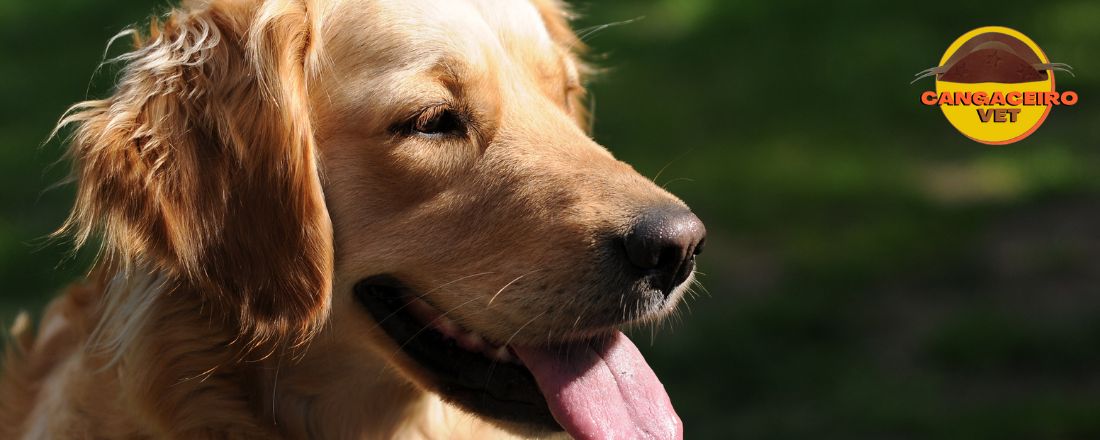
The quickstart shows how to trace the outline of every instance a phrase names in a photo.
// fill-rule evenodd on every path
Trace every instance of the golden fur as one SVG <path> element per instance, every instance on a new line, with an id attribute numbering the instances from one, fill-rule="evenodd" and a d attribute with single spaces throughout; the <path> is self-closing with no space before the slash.
<path id="1" fill-rule="evenodd" d="M 633 206 L 680 202 L 614 158 L 586 135 L 579 42 L 569 28 L 567 12 L 554 0 L 527 2 L 362 0 L 211 0 L 187 3 L 135 37 L 135 49 L 119 59 L 125 66 L 116 91 L 107 99 L 76 104 L 61 123 L 74 128 L 69 152 L 78 186 L 75 206 L 62 231 L 81 245 L 99 241 L 100 256 L 87 278 L 50 304 L 35 335 L 25 315 L 13 327 L 0 388 L 0 438 L 491 438 L 525 433 L 522 427 L 502 426 L 456 410 L 432 393 L 432 380 L 404 356 L 347 294 L 358 279 L 375 273 L 397 273 L 468 327 L 500 341 L 549 341 L 597 333 L 607 325 L 597 317 L 618 312 L 625 323 L 640 317 L 622 309 L 622 298 L 602 299 L 601 283 L 608 275 L 587 263 L 600 234 L 624 229 Z M 401 137 L 390 126 L 444 108 L 458 108 L 472 116 L 468 138 Z"/>

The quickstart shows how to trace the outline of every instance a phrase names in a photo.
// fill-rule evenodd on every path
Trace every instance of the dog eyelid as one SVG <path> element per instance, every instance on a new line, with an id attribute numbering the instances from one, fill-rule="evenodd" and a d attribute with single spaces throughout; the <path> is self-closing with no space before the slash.
<path id="1" fill-rule="evenodd" d="M 455 135 L 456 136 L 465 135 L 467 123 L 466 118 L 458 111 L 446 104 L 434 104 L 422 108 L 412 116 L 395 125 L 391 130 L 398 134 L 408 136 L 417 135 L 422 136 L 435 137 Z"/>

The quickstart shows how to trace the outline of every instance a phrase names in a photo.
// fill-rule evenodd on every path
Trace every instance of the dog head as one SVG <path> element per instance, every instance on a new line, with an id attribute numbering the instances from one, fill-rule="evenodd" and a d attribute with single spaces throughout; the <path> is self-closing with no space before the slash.
<path id="1" fill-rule="evenodd" d="M 83 104 L 68 120 L 79 124 L 72 149 L 81 189 L 69 226 L 80 238 L 101 231 L 106 262 L 121 268 L 135 264 L 168 277 L 238 331 L 251 346 L 302 344 L 324 327 L 347 350 L 384 358 L 409 380 L 472 412 L 527 433 L 564 428 L 581 437 L 633 425 L 673 436 L 681 430 L 666 395 L 618 326 L 659 320 L 673 310 L 688 285 L 706 232 L 684 203 L 619 161 L 587 135 L 580 42 L 568 27 L 566 11 L 556 2 L 328 0 L 226 0 L 198 4 L 174 13 L 129 55 L 117 94 L 107 100 Z M 602 404 L 623 408 L 623 423 L 597 426 L 575 414 Z"/>

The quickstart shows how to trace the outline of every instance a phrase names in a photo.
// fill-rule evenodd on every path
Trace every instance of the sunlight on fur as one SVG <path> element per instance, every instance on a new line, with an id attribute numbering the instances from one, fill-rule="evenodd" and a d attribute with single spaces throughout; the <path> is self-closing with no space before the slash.
<path id="1" fill-rule="evenodd" d="M 658 379 L 620 328 L 664 323 L 685 295 L 694 295 L 695 257 L 702 249 L 706 229 L 683 203 L 591 140 L 584 85 L 592 70 L 582 60 L 583 45 L 568 25 L 573 15 L 558 1 L 513 2 L 433 0 L 210 0 L 186 2 L 144 30 L 126 30 L 111 40 L 133 38 L 133 50 L 109 61 L 122 69 L 111 97 L 72 105 L 54 132 L 66 134 L 76 196 L 70 216 L 55 235 L 98 250 L 87 278 L 71 286 L 46 309 L 35 332 L 26 313 L 11 326 L 0 390 L 0 438 L 552 438 L 681 438 L 683 427 Z"/>

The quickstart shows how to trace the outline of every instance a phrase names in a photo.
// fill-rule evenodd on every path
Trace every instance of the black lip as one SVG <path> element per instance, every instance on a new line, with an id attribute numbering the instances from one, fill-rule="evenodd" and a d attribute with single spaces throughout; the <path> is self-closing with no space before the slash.
<path id="1" fill-rule="evenodd" d="M 354 292 L 356 298 L 403 351 L 407 355 L 434 376 L 436 388 L 443 398 L 478 414 L 503 421 L 528 425 L 545 430 L 562 431 L 561 427 L 554 419 L 531 373 L 525 368 L 515 364 L 494 362 L 482 355 L 464 350 L 435 330 L 418 321 L 405 307 L 413 292 L 391 275 L 377 275 L 365 279 L 356 284 Z"/>

